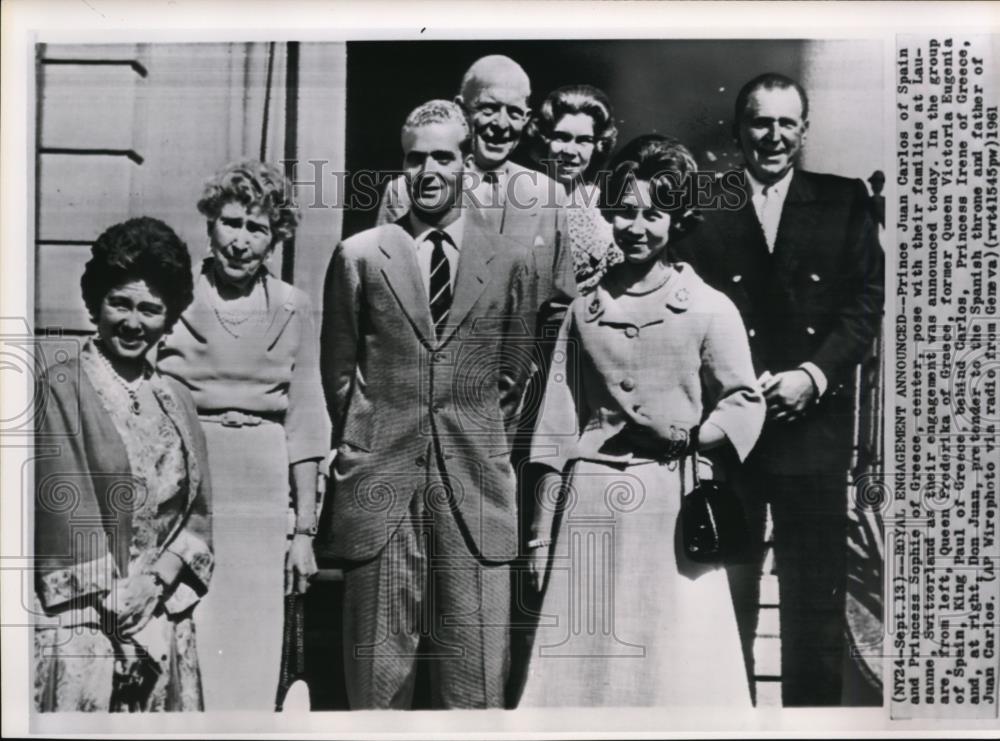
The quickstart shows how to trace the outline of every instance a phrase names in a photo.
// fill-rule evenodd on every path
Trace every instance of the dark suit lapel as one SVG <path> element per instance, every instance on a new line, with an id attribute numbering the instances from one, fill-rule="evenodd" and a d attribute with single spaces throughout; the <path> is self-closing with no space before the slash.
<path id="1" fill-rule="evenodd" d="M 778 229 L 774 254 L 777 271 L 793 269 L 798 260 L 797 251 L 809 247 L 795 237 L 799 235 L 815 233 L 823 211 L 822 204 L 817 201 L 814 189 L 809 181 L 808 176 L 800 171 L 795 171 L 792 177 L 783 207 Z"/>
<path id="2" fill-rule="evenodd" d="M 454 296 L 445 331 L 441 344 L 447 342 L 469 313 L 485 289 L 491 277 L 489 265 L 494 257 L 495 248 L 490 236 L 476 221 L 466 220 L 454 289 Z"/>
<path id="3" fill-rule="evenodd" d="M 743 207 L 732 211 L 721 211 L 719 222 L 725 253 L 722 257 L 724 264 L 740 266 L 739 275 L 747 272 L 749 266 L 769 262 L 770 256 L 763 230 L 753 205 L 749 184 L 745 184 L 744 193 L 745 200 Z"/>
<path id="4" fill-rule="evenodd" d="M 379 243 L 379 249 L 383 257 L 381 268 L 384 277 L 401 308 L 417 334 L 426 345 L 433 345 L 436 341 L 430 312 L 429 301 L 421 277 L 421 273 L 411 238 L 406 229 L 392 227 L 383 230 L 384 234 Z"/>

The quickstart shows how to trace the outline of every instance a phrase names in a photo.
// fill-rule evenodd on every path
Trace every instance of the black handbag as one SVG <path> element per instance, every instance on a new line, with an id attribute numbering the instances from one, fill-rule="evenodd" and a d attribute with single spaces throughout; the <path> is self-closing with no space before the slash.
<path id="1" fill-rule="evenodd" d="M 692 491 L 682 497 L 681 512 L 681 523 L 684 551 L 688 558 L 695 562 L 722 564 L 737 559 L 745 552 L 749 542 L 749 529 L 745 513 L 739 499 L 725 483 L 715 480 L 702 481 L 699 476 L 697 458 L 692 456 L 695 486 Z"/>
<path id="2" fill-rule="evenodd" d="M 124 712 L 139 712 L 147 709 L 150 697 L 163 671 L 163 667 L 139 644 L 129 639 L 116 644 L 117 653 L 112 678 L 112 710 Z"/>
<path id="3" fill-rule="evenodd" d="M 281 664 L 275 711 L 281 712 L 289 705 L 289 710 L 300 710 L 307 711 L 311 708 L 305 662 L 305 595 L 294 593 L 285 596 L 284 601 L 285 612 Z"/>

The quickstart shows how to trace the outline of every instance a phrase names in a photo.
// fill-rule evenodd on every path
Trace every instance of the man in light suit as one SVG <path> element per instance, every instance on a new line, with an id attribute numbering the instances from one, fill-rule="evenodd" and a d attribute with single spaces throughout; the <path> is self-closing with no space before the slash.
<path id="1" fill-rule="evenodd" d="M 756 527 L 758 552 L 750 567 L 730 570 L 738 606 L 756 605 L 764 520 L 763 503 L 770 505 L 774 527 L 774 548 L 780 593 L 783 704 L 788 705 L 835 705 L 841 703 L 841 667 L 844 649 L 846 573 L 847 479 L 853 444 L 855 370 L 871 346 L 882 320 L 884 258 L 870 214 L 867 191 L 861 181 L 796 169 L 808 128 L 808 97 L 800 85 L 785 76 L 769 73 L 748 82 L 737 97 L 733 130 L 745 157 L 746 197 L 738 207 L 707 212 L 704 226 L 682 245 L 681 258 L 693 263 L 706 281 L 729 296 L 741 312 L 768 407 L 768 418 L 759 442 L 739 476 Z M 756 615 L 743 627 L 752 636 Z"/>
<path id="2" fill-rule="evenodd" d="M 464 75 L 455 102 L 461 106 L 472 130 L 472 145 L 463 179 L 463 189 L 470 214 L 492 232 L 505 235 L 533 249 L 539 276 L 539 302 L 554 301 L 548 308 L 559 315 L 546 317 L 555 330 L 568 302 L 576 293 L 572 256 L 559 247 L 563 207 L 567 199 L 564 187 L 545 174 L 516 164 L 509 159 L 519 143 L 530 116 L 529 98 L 531 93 L 530 80 L 521 66 L 506 56 L 491 55 L 480 58 L 470 66 Z M 376 225 L 394 222 L 409 209 L 409 197 L 404 177 L 396 177 L 388 184 L 379 207 Z"/>
<path id="3" fill-rule="evenodd" d="M 410 708 L 419 655 L 429 662 L 432 707 L 501 707 L 509 660 L 510 563 L 517 553 L 515 479 L 510 459 L 515 420 L 530 362 L 537 304 L 533 255 L 527 247 L 488 231 L 461 207 L 460 184 L 471 136 L 461 108 L 449 101 L 432 101 L 411 112 L 402 130 L 406 182 L 412 207 L 400 220 L 359 233 L 337 246 L 327 276 L 321 344 L 321 368 L 336 444 L 326 536 L 316 545 L 320 554 L 346 560 L 344 591 L 345 674 L 351 708 Z"/>
<path id="4" fill-rule="evenodd" d="M 476 60 L 464 73 L 455 102 L 462 107 L 472 131 L 471 150 L 466 161 L 463 190 L 467 214 L 493 233 L 503 235 L 532 250 L 537 273 L 538 333 L 541 338 L 525 399 L 540 399 L 545 380 L 548 355 L 571 299 L 577 295 L 572 253 L 564 239 L 566 191 L 562 185 L 545 174 L 514 163 L 509 159 L 519 144 L 530 115 L 531 80 L 521 66 L 505 55 L 489 55 Z M 512 695 L 516 695 L 526 667 L 531 631 L 535 621 L 534 589 L 515 570 L 515 602 L 511 628 L 514 633 Z M 537 408 L 523 409 L 514 457 L 519 483 L 519 507 L 522 519 L 521 540 L 524 546 L 534 509 L 536 483 L 525 461 Z M 398 177 L 390 181 L 382 197 L 376 223 L 383 224 L 397 220 L 409 208 L 409 197 L 404 178 Z"/>

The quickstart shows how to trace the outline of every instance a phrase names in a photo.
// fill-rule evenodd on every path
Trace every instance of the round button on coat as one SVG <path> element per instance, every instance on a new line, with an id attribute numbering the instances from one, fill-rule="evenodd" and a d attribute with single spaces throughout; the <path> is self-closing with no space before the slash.
<path id="1" fill-rule="evenodd" d="M 635 387 L 635 382 L 632 378 L 626 377 L 620 382 L 620 386 L 624 391 L 629 392 L 633 391 Z"/>

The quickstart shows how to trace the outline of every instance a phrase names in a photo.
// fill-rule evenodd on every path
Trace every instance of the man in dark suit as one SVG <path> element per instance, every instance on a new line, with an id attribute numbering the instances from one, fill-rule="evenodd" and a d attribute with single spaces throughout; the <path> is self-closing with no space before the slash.
<path id="1" fill-rule="evenodd" d="M 681 258 L 691 261 L 707 282 L 726 293 L 741 311 L 758 375 L 768 404 L 768 419 L 757 447 L 738 476 L 757 531 L 754 564 L 730 571 L 739 608 L 757 602 L 756 583 L 763 547 L 764 503 L 770 504 L 780 596 L 783 701 L 785 705 L 835 705 L 841 702 L 841 666 L 844 648 L 846 565 L 847 479 L 854 438 L 855 371 L 879 329 L 883 311 L 884 258 L 870 214 L 867 191 L 861 181 L 796 169 L 808 128 L 808 97 L 800 85 L 785 76 L 765 73 L 746 84 L 737 97 L 733 130 L 745 157 L 745 199 L 734 208 L 707 211 L 705 225 L 686 242 Z M 755 617 L 745 629 L 752 635 Z"/>
<path id="2" fill-rule="evenodd" d="M 411 112 L 401 132 L 410 209 L 401 219 L 354 235 L 336 248 L 327 277 L 321 343 L 321 367 L 336 445 L 327 536 L 317 546 L 319 554 L 346 559 L 344 591 L 345 674 L 351 708 L 410 708 L 419 654 L 429 661 L 432 707 L 501 707 L 509 665 L 510 563 L 517 553 L 515 478 L 510 459 L 516 416 L 530 362 L 536 317 L 535 270 L 531 249 L 487 230 L 463 211 L 459 188 L 471 136 L 462 110 L 450 101 L 432 101 Z"/>

